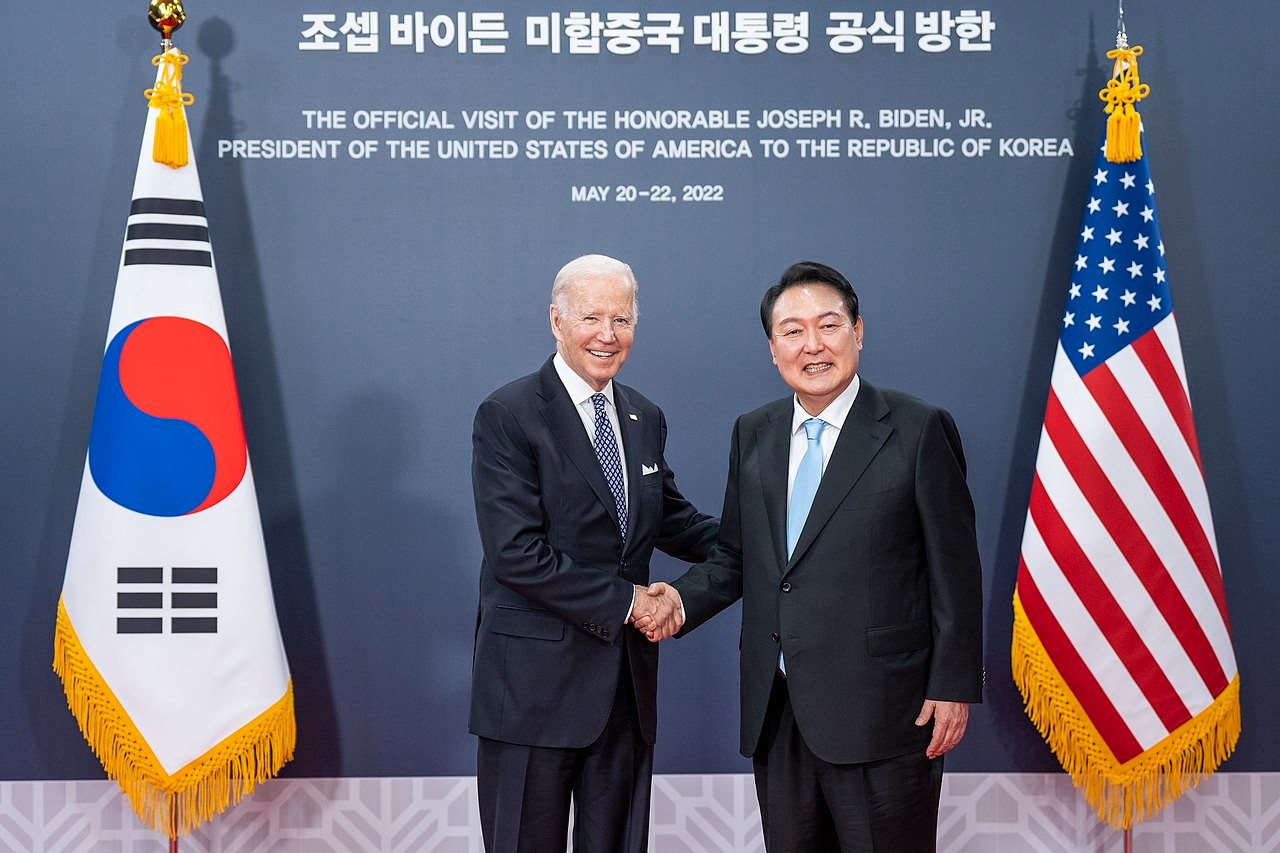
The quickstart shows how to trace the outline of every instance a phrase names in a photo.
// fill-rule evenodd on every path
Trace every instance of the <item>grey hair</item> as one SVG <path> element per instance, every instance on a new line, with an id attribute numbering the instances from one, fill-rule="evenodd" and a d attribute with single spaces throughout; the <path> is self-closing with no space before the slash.
<path id="1" fill-rule="evenodd" d="M 630 288 L 632 300 L 631 317 L 632 324 L 638 323 L 638 285 L 629 265 L 611 257 L 598 254 L 589 254 L 577 258 L 564 265 L 556 275 L 551 292 L 552 303 L 561 316 L 568 314 L 570 291 L 578 284 L 586 280 L 599 278 L 612 279 L 626 284 Z"/>

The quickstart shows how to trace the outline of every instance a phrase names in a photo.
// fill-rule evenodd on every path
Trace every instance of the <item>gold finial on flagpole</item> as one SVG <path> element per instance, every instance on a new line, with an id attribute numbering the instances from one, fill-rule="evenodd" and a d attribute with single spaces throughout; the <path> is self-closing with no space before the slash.
<path id="1" fill-rule="evenodd" d="M 153 28 L 160 32 L 167 47 L 171 39 L 172 33 L 182 26 L 185 20 L 185 12 L 181 0 L 150 0 L 148 12 L 148 17 Z"/>

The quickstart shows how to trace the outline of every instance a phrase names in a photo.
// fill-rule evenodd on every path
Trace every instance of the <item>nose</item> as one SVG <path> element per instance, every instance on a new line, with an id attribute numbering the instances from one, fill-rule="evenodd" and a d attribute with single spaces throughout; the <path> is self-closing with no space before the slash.
<path id="1" fill-rule="evenodd" d="M 607 343 L 611 343 L 615 341 L 617 337 L 616 332 L 612 323 L 604 323 L 597 332 L 597 338 L 603 342 Z"/>
<path id="2" fill-rule="evenodd" d="M 803 346 L 805 352 L 810 353 L 818 353 L 823 347 L 822 337 L 816 329 L 806 330 Z"/>

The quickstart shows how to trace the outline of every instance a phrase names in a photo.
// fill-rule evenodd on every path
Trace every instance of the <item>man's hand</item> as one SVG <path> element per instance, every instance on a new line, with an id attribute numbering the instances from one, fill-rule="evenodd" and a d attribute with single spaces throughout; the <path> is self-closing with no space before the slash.
<path id="1" fill-rule="evenodd" d="M 638 629 L 653 643 L 671 637 L 683 626 L 682 606 L 678 592 L 666 583 L 659 582 L 646 587 L 637 585 L 637 593 L 633 607 L 631 619 Z"/>
<path id="2" fill-rule="evenodd" d="M 957 745 L 966 731 L 968 716 L 968 704 L 963 702 L 939 701 L 926 699 L 915 722 L 916 726 L 925 726 L 932 717 L 934 721 L 934 730 L 931 741 L 926 750 L 926 756 L 930 759 L 939 757 Z"/>

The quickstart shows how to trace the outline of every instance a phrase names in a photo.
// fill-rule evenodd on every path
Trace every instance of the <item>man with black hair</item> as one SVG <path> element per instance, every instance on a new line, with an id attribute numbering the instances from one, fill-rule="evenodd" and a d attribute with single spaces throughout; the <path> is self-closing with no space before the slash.
<path id="1" fill-rule="evenodd" d="M 794 394 L 739 417 L 734 427 L 719 540 L 710 557 L 671 585 L 683 599 L 685 634 L 740 598 L 744 601 L 741 646 L 741 751 L 752 757 L 767 849 L 772 853 L 860 852 L 909 853 L 934 850 L 943 754 L 959 743 L 967 724 L 969 703 L 980 701 L 983 680 L 981 571 L 961 440 L 949 413 L 901 392 L 876 388 L 857 374 L 865 330 L 856 294 L 844 275 L 823 264 L 804 262 L 792 265 L 762 298 L 761 317 L 774 362 Z M 672 632 L 642 617 L 637 623 L 654 641 Z"/>

